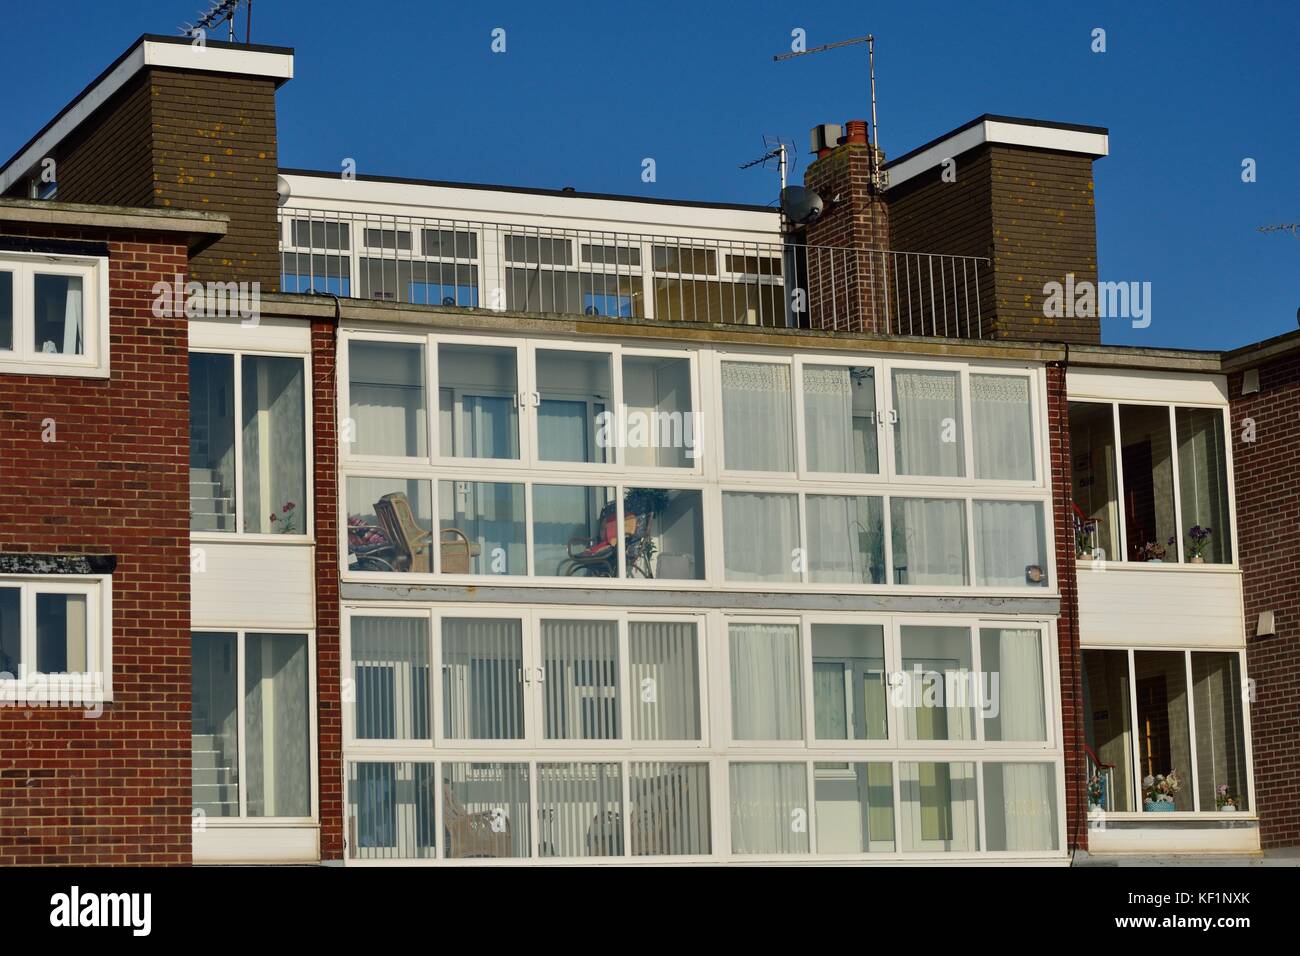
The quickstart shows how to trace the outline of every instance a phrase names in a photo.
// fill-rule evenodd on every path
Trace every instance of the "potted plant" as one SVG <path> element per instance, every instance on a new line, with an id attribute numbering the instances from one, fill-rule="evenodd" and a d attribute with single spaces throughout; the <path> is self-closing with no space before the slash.
<path id="1" fill-rule="evenodd" d="M 1147 541 L 1138 548 L 1137 553 L 1138 560 L 1147 562 L 1156 563 L 1162 562 L 1166 555 L 1166 549 L 1155 541 Z"/>
<path id="2" fill-rule="evenodd" d="M 1213 531 L 1208 527 L 1203 527 L 1198 524 L 1192 526 L 1188 533 L 1187 552 L 1190 564 L 1205 564 L 1204 554 L 1208 549 Z"/>
<path id="3" fill-rule="evenodd" d="M 1230 792 L 1227 784 L 1221 784 L 1216 787 L 1215 796 L 1216 809 L 1222 812 L 1235 812 L 1238 808 L 1238 797 Z"/>
<path id="4" fill-rule="evenodd" d="M 295 521 L 296 513 L 296 502 L 286 501 L 282 506 L 279 513 L 273 513 L 269 516 L 273 531 L 277 533 L 286 534 L 296 533 Z"/>
<path id="5" fill-rule="evenodd" d="M 1160 775 L 1149 775 L 1143 779 L 1143 792 L 1144 796 L 1143 809 L 1147 812 L 1173 812 L 1176 808 L 1174 796 L 1181 788 L 1181 781 L 1176 772 L 1172 769 L 1168 774 Z"/>

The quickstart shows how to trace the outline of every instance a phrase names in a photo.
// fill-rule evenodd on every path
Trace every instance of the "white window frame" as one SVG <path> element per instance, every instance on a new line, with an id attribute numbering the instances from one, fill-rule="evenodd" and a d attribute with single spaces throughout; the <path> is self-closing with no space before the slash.
<path id="1" fill-rule="evenodd" d="M 316 633 L 314 628 L 268 627 L 247 627 L 229 628 L 216 626 L 190 627 L 191 641 L 194 634 L 234 635 L 236 651 L 236 706 L 238 761 L 238 816 L 206 816 L 202 818 L 206 827 L 210 829 L 249 827 L 276 827 L 317 823 L 320 818 L 318 729 L 317 662 Z M 308 765 L 311 813 L 305 817 L 249 816 L 247 810 L 247 762 L 248 754 L 246 736 L 246 638 L 249 634 L 305 637 L 307 647 L 307 697 Z"/>
<path id="2" fill-rule="evenodd" d="M 69 707 L 85 703 L 103 703 L 113 700 L 112 591 L 112 575 L 50 575 L 0 575 L 0 588 L 17 589 L 20 593 L 20 673 L 0 681 L 0 701 L 32 697 L 32 703 L 38 703 L 39 689 L 52 683 L 57 690 L 60 679 L 66 676 L 80 692 L 82 699 L 69 702 Z M 85 595 L 87 608 L 86 637 L 87 671 L 47 675 L 37 671 L 36 614 L 36 598 L 38 594 Z"/>
<path id="3" fill-rule="evenodd" d="M 232 411 L 234 430 L 234 473 L 235 527 L 233 531 L 191 530 L 190 535 L 193 541 L 216 542 L 314 543 L 314 424 L 311 356 L 295 352 L 280 352 L 241 348 L 191 347 L 189 355 L 226 355 L 232 358 Z M 304 496 L 295 512 L 301 520 L 301 530 L 290 533 L 244 532 L 245 500 L 245 481 L 243 469 L 243 390 L 242 359 L 246 357 L 289 359 L 301 362 L 303 388 Z M 193 411 L 192 400 L 189 406 L 191 416 Z"/>
<path id="4" fill-rule="evenodd" d="M 0 351 L 0 373 L 107 378 L 110 372 L 109 319 L 109 261 L 106 257 L 0 251 L 0 271 L 13 273 L 13 349 Z M 34 279 L 37 274 L 73 276 L 82 278 L 82 334 L 84 355 L 69 355 L 40 352 L 36 349 L 34 339 Z"/>

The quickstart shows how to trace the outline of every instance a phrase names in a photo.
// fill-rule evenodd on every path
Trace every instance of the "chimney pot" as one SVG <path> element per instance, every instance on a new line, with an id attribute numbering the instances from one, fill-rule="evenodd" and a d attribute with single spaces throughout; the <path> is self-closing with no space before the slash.
<path id="1" fill-rule="evenodd" d="M 842 143 L 868 145 L 867 130 L 867 122 L 864 120 L 850 120 L 846 122 L 845 133 L 841 140 Z"/>

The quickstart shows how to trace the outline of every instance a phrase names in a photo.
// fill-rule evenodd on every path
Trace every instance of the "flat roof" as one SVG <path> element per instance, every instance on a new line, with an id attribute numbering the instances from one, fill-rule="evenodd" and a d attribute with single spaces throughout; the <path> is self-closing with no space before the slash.
<path id="1" fill-rule="evenodd" d="M 59 144 L 137 73 L 146 68 L 170 68 L 206 72 L 270 77 L 281 85 L 293 76 L 293 48 L 238 44 L 208 39 L 203 46 L 197 46 L 188 37 L 144 34 L 66 105 L 0 168 L 0 195 L 7 191 L 43 158 L 51 154 Z"/>
<path id="2" fill-rule="evenodd" d="M 50 200 L 0 197 L 0 227 L 6 222 L 39 223 L 61 226 L 145 230 L 188 234 L 191 252 L 200 250 L 226 234 L 229 222 L 228 214 L 183 210 L 66 203 Z"/>
<path id="3" fill-rule="evenodd" d="M 570 188 L 554 189 L 416 178 L 357 174 L 355 181 L 513 193 L 554 197 L 558 198 L 632 202 L 684 207 L 738 210 L 779 214 L 779 210 L 774 206 L 661 198 L 637 195 L 580 191 Z M 339 171 L 317 170 L 297 168 L 280 168 L 279 174 L 339 180 Z"/>

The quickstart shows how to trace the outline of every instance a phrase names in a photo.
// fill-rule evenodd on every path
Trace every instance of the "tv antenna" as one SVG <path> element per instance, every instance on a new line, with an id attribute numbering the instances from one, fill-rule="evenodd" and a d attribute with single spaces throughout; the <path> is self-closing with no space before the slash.
<path id="1" fill-rule="evenodd" d="M 871 118 L 868 141 L 871 149 L 872 177 L 872 185 L 878 192 L 882 187 L 882 180 L 879 162 L 878 137 L 876 107 L 876 95 L 874 71 L 874 35 L 867 35 L 826 44 L 810 49 L 774 55 L 773 60 L 777 62 L 828 51 L 844 47 L 865 43 L 868 47 L 870 103 L 871 107 Z"/>
<path id="2" fill-rule="evenodd" d="M 245 4 L 245 44 L 251 43 L 251 18 L 252 0 L 212 0 L 208 10 L 200 15 L 199 19 L 193 24 L 185 24 L 181 31 L 183 35 L 194 37 L 198 31 L 213 31 L 224 23 L 228 23 L 228 34 L 229 42 L 236 43 L 236 17 L 241 2 Z"/>
<path id="3" fill-rule="evenodd" d="M 1300 239 L 1300 222 L 1295 222 L 1291 223 L 1282 223 L 1258 227 L 1258 231 L 1265 234 L 1284 231 L 1289 231 L 1298 239 Z"/>
<path id="4" fill-rule="evenodd" d="M 785 143 L 779 140 L 775 146 L 769 146 L 764 136 L 765 141 L 764 145 L 769 147 L 767 152 L 760 157 L 749 162 L 740 165 L 739 169 L 747 169 L 762 165 L 766 165 L 768 161 L 774 158 L 778 161 L 779 176 L 781 189 L 785 189 L 787 177 L 787 147 Z"/>

